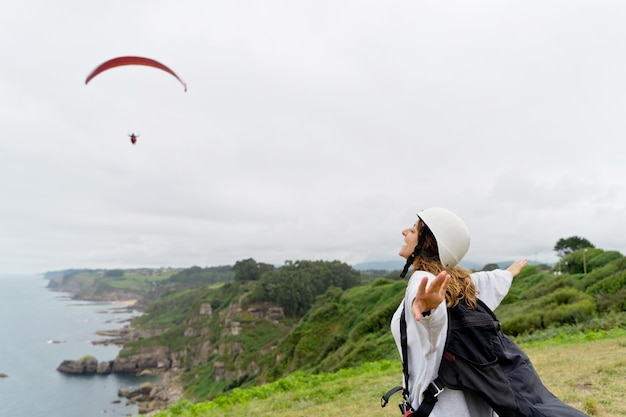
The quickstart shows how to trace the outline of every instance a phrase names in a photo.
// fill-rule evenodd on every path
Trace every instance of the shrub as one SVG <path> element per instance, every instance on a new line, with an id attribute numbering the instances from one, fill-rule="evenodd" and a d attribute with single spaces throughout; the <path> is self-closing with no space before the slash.
<path id="1" fill-rule="evenodd" d="M 587 319 L 591 318 L 595 310 L 595 305 L 592 300 L 583 300 L 574 304 L 562 304 L 553 309 L 551 309 L 544 315 L 544 325 L 547 327 L 552 325 L 569 324 L 575 324 Z"/>
<path id="2" fill-rule="evenodd" d="M 595 298 L 598 307 L 598 311 L 603 313 L 610 312 L 615 312 L 626 311 L 626 287 L 623 287 L 618 291 L 612 294 L 601 292 L 596 293 Z"/>
<path id="3" fill-rule="evenodd" d="M 529 313 L 518 315 L 511 319 L 505 320 L 502 324 L 502 328 L 504 333 L 514 336 L 525 333 L 532 333 L 536 330 L 543 328 L 543 319 L 541 313 L 537 312 Z"/>
<path id="4" fill-rule="evenodd" d="M 626 284 L 626 271 L 621 273 L 617 273 L 608 276 L 592 285 L 588 288 L 588 292 L 592 293 L 596 293 L 601 292 L 608 294 L 612 294 L 617 292 L 621 290 Z"/>

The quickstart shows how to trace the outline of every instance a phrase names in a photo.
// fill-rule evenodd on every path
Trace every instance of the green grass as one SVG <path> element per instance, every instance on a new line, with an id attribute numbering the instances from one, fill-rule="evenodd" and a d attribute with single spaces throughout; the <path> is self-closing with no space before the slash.
<path id="1" fill-rule="evenodd" d="M 400 361 L 379 361 L 327 374 L 311 374 L 298 372 L 277 381 L 260 386 L 243 389 L 236 389 L 211 401 L 198 403 L 181 402 L 158 414 L 154 417 L 231 417 L 247 415 L 258 417 L 332 417 L 344 415 L 364 415 L 375 417 L 397 417 L 399 412 L 396 405 L 400 397 L 394 398 L 386 408 L 380 408 L 380 397 L 387 390 L 401 383 L 402 374 Z M 626 333 L 619 331 L 599 335 L 561 338 L 523 346 L 545 384 L 560 399 L 594 417 L 621 417 L 626 415 L 626 401 L 622 392 L 626 384 Z"/>
<path id="2" fill-rule="evenodd" d="M 379 403 L 381 395 L 389 388 L 398 384 L 401 376 L 401 365 L 395 361 L 381 361 L 362 365 L 357 368 L 341 370 L 331 374 L 311 374 L 298 372 L 274 382 L 259 386 L 243 389 L 236 389 L 211 401 L 194 404 L 183 402 L 171 407 L 167 412 L 157 413 L 155 417 L 172 417 L 176 416 L 195 417 L 204 416 L 208 417 L 217 416 L 231 417 L 244 415 L 285 417 L 310 415 L 323 416 L 335 416 L 345 412 L 357 414 L 367 410 L 367 415 L 390 415 L 370 413 L 370 408 L 383 411 Z M 363 403 L 364 398 L 367 403 Z"/>
<path id="3" fill-rule="evenodd" d="M 585 412 L 591 416 L 606 417 L 616 417 L 626 415 L 626 402 L 623 392 L 626 385 L 626 337 L 622 331 L 622 336 L 617 337 L 597 338 L 597 334 L 590 337 L 590 341 L 557 340 L 538 345 L 525 349 L 545 384 L 554 394 L 565 402 Z"/>

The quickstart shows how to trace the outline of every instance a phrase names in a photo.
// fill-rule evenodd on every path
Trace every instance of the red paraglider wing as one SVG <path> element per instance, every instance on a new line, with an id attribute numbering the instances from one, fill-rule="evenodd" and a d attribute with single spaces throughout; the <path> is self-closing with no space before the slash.
<path id="1" fill-rule="evenodd" d="M 187 84 L 173 71 L 170 68 L 155 60 L 148 58 L 133 56 L 126 56 L 111 59 L 101 64 L 88 75 L 84 83 L 88 84 L 90 80 L 99 74 L 109 69 L 120 66 L 131 65 L 142 65 L 157 68 L 167 72 L 180 81 L 184 88 L 184 91 L 187 91 Z"/>

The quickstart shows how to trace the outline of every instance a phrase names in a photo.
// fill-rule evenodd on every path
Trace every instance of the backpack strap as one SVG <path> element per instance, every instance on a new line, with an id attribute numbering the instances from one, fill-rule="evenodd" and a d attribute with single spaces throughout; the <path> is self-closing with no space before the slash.
<path id="1" fill-rule="evenodd" d="M 428 417 L 438 400 L 438 396 L 445 390 L 445 384 L 441 379 L 437 378 L 429 384 L 423 395 L 423 400 L 417 410 L 413 410 L 410 401 L 409 380 L 408 351 L 407 324 L 405 314 L 404 306 L 400 318 L 400 328 L 402 359 L 404 382 L 404 387 L 400 386 L 395 387 L 388 391 L 381 399 L 381 407 L 386 407 L 390 397 L 397 392 L 402 391 L 405 402 L 399 405 L 401 413 L 406 417 Z"/>

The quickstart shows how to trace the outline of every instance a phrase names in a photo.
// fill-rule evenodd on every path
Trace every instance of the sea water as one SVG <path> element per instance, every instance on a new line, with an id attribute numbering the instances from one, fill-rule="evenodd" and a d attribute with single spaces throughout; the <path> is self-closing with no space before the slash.
<path id="1" fill-rule="evenodd" d="M 95 333 L 99 330 L 121 329 L 138 313 L 118 304 L 89 302 L 72 300 L 70 294 L 55 292 L 46 288 L 48 281 L 40 276 L 0 276 L 0 374 L 7 374 L 6 378 L 0 378 L 0 417 L 73 417 L 120 416 L 137 415 L 138 411 L 136 405 L 127 405 L 127 400 L 117 396 L 118 388 L 135 388 L 147 380 L 133 375 L 110 374 L 106 375 L 71 375 L 58 372 L 56 368 L 66 359 L 75 360 L 89 354 L 99 361 L 114 360 L 121 346 L 92 344 L 93 340 L 107 339 Z"/>

